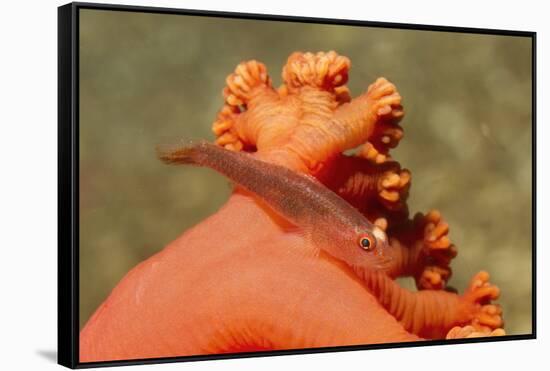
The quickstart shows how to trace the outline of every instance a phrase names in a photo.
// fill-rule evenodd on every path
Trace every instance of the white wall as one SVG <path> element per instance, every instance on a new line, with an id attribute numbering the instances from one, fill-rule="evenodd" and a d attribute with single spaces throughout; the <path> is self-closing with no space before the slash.
<path id="1" fill-rule="evenodd" d="M 3 94 L 0 106 L 0 280 L 2 299 L 0 305 L 0 368 L 8 370 L 46 370 L 58 367 L 53 360 L 56 343 L 56 249 L 57 63 L 57 6 L 64 2 L 49 0 L 21 1 L 2 2 L 0 58 L 1 69 L 0 90 Z M 162 6 L 167 7 L 370 20 L 379 21 L 538 31 L 538 190 L 538 287 L 543 289 L 538 291 L 539 339 L 535 341 L 507 342 L 337 353 L 144 366 L 151 369 L 222 370 L 270 370 L 315 368 L 320 369 L 396 369 L 419 370 L 428 367 L 450 370 L 504 368 L 518 369 L 543 359 L 543 349 L 550 349 L 548 318 L 543 310 L 548 311 L 548 274 L 541 262 L 548 261 L 548 212 L 550 206 L 548 194 L 549 176 L 543 169 L 549 160 L 549 151 L 542 141 L 548 137 L 548 108 L 543 106 L 544 101 L 548 102 L 548 74 L 544 67 L 550 65 L 548 38 L 550 33 L 543 1 L 526 0 L 520 1 L 378 1 L 372 4 L 368 1 L 341 0 L 327 3 L 281 0 L 263 2 L 240 0 L 225 1 L 219 0 L 165 1 L 119 1 L 125 4 Z"/>

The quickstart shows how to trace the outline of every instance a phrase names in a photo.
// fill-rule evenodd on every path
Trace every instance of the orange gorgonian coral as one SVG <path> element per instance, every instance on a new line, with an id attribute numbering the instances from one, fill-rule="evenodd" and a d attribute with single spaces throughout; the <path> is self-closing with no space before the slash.
<path id="1" fill-rule="evenodd" d="M 224 91 L 225 104 L 212 128 L 217 137 L 216 143 L 228 149 L 256 151 L 263 159 L 314 175 L 326 185 L 360 210 L 372 221 L 386 229 L 393 244 L 400 246 L 402 251 L 394 267 L 388 274 L 392 277 L 413 275 L 419 289 L 443 290 L 451 274 L 450 262 L 457 254 L 448 237 L 449 227 L 438 211 L 432 210 L 425 215 L 417 214 L 410 221 L 406 203 L 411 177 L 410 172 L 389 156 L 389 150 L 397 145 L 403 136 L 403 130 L 398 124 L 403 116 L 401 98 L 394 85 L 382 77 L 368 87 L 367 92 L 352 100 L 346 84 L 351 63 L 349 59 L 333 51 L 326 53 L 292 53 L 283 70 L 283 85 L 275 91 L 264 65 L 256 61 L 241 63 L 227 79 Z M 481 306 L 481 314 L 472 319 L 472 324 L 480 330 L 494 329 L 502 325 L 499 307 L 491 304 Z M 488 275 L 480 272 L 472 282 L 472 290 L 476 285 L 483 286 L 483 300 L 498 298 L 498 289 L 488 284 Z M 363 145 L 357 156 L 347 156 L 342 153 L 359 145 Z M 440 330 L 431 336 L 441 337 L 448 329 Z"/>
<path id="2" fill-rule="evenodd" d="M 389 155 L 404 135 L 399 123 L 403 116 L 401 98 L 394 85 L 382 77 L 377 79 L 364 94 L 352 99 L 346 86 L 350 60 L 332 51 L 327 53 L 292 53 L 283 69 L 283 85 L 275 90 L 264 65 L 256 61 L 242 62 L 226 80 L 224 103 L 213 126 L 217 144 L 231 150 L 249 152 L 256 157 L 315 177 L 355 207 L 377 226 L 385 230 L 395 253 L 391 266 L 381 274 L 357 276 L 349 267 L 331 256 L 320 253 L 290 227 L 288 222 L 250 194 L 238 188 L 219 211 L 185 233 L 159 253 L 134 268 L 117 286 L 88 322 L 80 336 L 80 362 L 280 349 L 304 348 L 497 335 L 504 334 L 500 306 L 491 303 L 499 296 L 499 289 L 490 283 L 486 271 L 475 275 L 465 293 L 459 295 L 446 286 L 451 274 L 450 262 L 456 255 L 456 249 L 449 239 L 449 226 L 435 209 L 410 218 L 406 202 L 412 175 Z M 402 289 L 394 279 L 401 276 L 415 277 L 418 292 Z M 345 151 L 360 146 L 356 155 L 344 155 Z"/>

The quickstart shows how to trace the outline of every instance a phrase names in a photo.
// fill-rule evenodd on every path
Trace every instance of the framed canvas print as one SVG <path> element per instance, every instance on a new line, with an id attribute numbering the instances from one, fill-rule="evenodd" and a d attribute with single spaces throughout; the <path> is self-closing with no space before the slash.
<path id="1" fill-rule="evenodd" d="M 72 368 L 366 349 L 468 343 L 535 338 L 535 36 L 535 32 L 386 23 L 79 3 L 59 7 L 59 319 L 59 363 Z"/>

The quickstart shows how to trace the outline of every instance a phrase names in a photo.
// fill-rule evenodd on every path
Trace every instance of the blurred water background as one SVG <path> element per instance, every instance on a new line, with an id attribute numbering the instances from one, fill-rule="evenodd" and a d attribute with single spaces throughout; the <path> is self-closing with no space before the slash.
<path id="1" fill-rule="evenodd" d="M 402 123 L 406 135 L 392 155 L 414 174 L 409 202 L 411 212 L 439 209 L 451 225 L 451 236 L 460 253 L 453 263 L 454 275 L 450 284 L 462 291 L 472 276 L 481 269 L 487 270 L 502 292 L 501 298 L 508 334 L 531 333 L 532 219 L 531 39 L 519 37 L 308 24 L 91 10 L 81 10 L 80 19 L 80 323 L 81 327 L 121 278 L 136 264 L 159 251 L 183 232 L 217 210 L 228 197 L 230 190 L 226 179 L 207 169 L 165 166 L 156 159 L 154 149 L 157 144 L 181 138 L 215 139 L 209 128 L 222 104 L 221 90 L 226 76 L 243 60 L 256 59 L 266 64 L 276 87 L 281 83 L 281 70 L 289 54 L 295 51 L 336 51 L 352 60 L 349 88 L 357 96 L 380 75 L 396 84 L 403 98 L 406 115 Z"/>

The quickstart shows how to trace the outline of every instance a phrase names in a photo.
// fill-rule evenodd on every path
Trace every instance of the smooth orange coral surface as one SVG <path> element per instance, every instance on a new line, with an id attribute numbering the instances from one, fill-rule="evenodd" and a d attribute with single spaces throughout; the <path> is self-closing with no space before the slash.
<path id="1" fill-rule="evenodd" d="M 467 291 L 460 295 L 446 287 L 456 249 L 449 239 L 449 226 L 436 210 L 410 218 L 406 202 L 412 175 L 390 156 L 389 151 L 399 143 L 404 133 L 398 122 L 403 116 L 401 98 L 394 85 L 382 77 L 377 79 L 364 94 L 352 100 L 346 85 L 351 61 L 333 52 L 312 54 L 296 52 L 291 55 L 283 69 L 283 85 L 275 90 L 264 65 L 256 61 L 242 62 L 226 80 L 224 103 L 213 126 L 217 144 L 231 150 L 254 152 L 259 158 L 315 176 L 385 230 L 396 251 L 392 266 L 385 272 L 365 273 L 361 278 L 343 263 L 311 246 L 291 225 L 249 194 L 237 189 L 218 212 L 186 232 L 160 252 L 132 269 L 90 319 L 80 334 L 80 362 L 282 349 L 288 349 L 411 341 L 427 338 L 456 338 L 503 335 L 500 306 L 490 303 L 500 295 L 485 271 L 474 276 Z M 414 276 L 419 290 L 414 292 L 401 288 L 394 279 L 400 276 Z M 362 145 L 356 155 L 343 155 L 344 151 Z"/>

